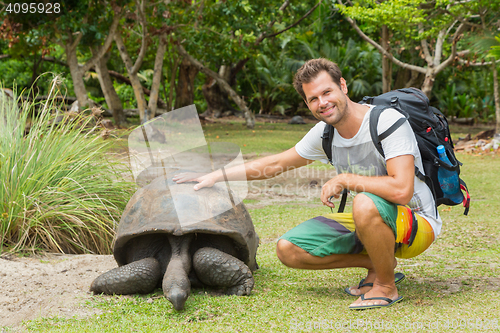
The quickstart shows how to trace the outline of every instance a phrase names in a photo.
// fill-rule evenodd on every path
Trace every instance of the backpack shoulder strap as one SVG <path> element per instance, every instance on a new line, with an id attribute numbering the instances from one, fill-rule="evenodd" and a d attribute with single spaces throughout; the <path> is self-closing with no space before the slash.
<path id="1" fill-rule="evenodd" d="M 334 134 L 334 127 L 331 125 L 325 123 L 325 126 L 322 137 L 322 146 L 324 151 L 327 156 L 328 160 L 331 165 L 333 165 L 332 158 L 332 146 Z"/>
<path id="2" fill-rule="evenodd" d="M 369 125 L 370 133 L 372 140 L 379 153 L 384 157 L 386 157 L 382 149 L 381 141 L 385 139 L 397 129 L 408 119 L 408 115 L 405 115 L 405 118 L 400 118 L 392 125 L 386 131 L 379 135 L 377 130 L 379 118 L 382 112 L 387 109 L 394 107 L 379 105 L 381 106 L 376 106 L 371 110 L 370 117 Z"/>
<path id="3" fill-rule="evenodd" d="M 334 134 L 334 128 L 332 125 L 326 124 L 324 130 L 322 137 L 322 146 L 324 151 L 327 156 L 328 160 L 331 165 L 333 165 L 332 156 L 332 146 Z M 340 205 L 339 203 L 338 213 L 342 213 L 344 211 L 347 199 L 348 190 L 344 189 L 342 193 L 341 200 Z"/>

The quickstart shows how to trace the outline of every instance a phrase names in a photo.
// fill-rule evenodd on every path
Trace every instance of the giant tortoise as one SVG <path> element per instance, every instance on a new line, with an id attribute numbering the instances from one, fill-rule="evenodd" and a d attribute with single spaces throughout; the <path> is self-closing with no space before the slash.
<path id="1" fill-rule="evenodd" d="M 195 192 L 192 183 L 175 184 L 172 180 L 172 175 L 156 177 L 150 184 L 138 190 L 127 204 L 118 227 L 113 252 L 119 267 L 113 269 L 100 275 L 92 282 L 90 290 L 96 293 L 121 294 L 149 293 L 161 286 L 166 297 L 173 305 L 176 310 L 182 310 L 192 285 L 199 286 L 207 286 L 223 289 L 226 294 L 249 295 L 254 285 L 252 271 L 257 270 L 256 253 L 259 240 L 250 217 L 243 203 L 233 204 L 229 210 L 217 215 L 210 212 L 220 212 L 220 205 L 227 205 L 228 192 L 224 183 L 217 183 L 214 187 L 201 189 Z M 192 216 L 195 221 L 200 214 L 209 218 L 193 223 L 185 223 L 186 216 Z M 183 222 L 178 218 L 183 212 Z M 175 201 L 172 194 L 175 193 Z"/>

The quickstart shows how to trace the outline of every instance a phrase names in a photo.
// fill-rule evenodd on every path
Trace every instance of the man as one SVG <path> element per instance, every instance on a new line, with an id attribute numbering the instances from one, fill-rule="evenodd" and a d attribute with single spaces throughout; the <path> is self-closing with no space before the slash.
<path id="1" fill-rule="evenodd" d="M 429 246 L 440 231 L 441 223 L 430 189 L 415 176 L 414 165 L 423 171 L 422 163 L 416 140 L 410 126 L 407 122 L 382 141 L 385 160 L 377 151 L 372 142 L 369 130 L 369 112 L 375 106 L 358 104 L 349 100 L 347 86 L 337 65 L 325 59 L 313 59 L 305 63 L 295 75 L 294 86 L 312 113 L 320 122 L 308 132 L 296 146 L 282 153 L 246 163 L 243 174 L 236 168 L 226 170 L 226 176 L 230 179 L 263 179 L 273 177 L 284 171 L 303 166 L 317 160 L 327 161 L 321 137 L 326 123 L 335 127 L 332 151 L 332 159 L 338 175 L 323 185 L 321 196 L 323 204 L 333 208 L 332 197 L 338 198 L 344 188 L 358 193 L 353 200 L 352 219 L 344 214 L 331 214 L 314 218 L 295 227 L 280 238 L 277 244 L 277 257 L 288 267 L 303 269 L 325 269 L 355 267 L 362 267 L 368 270 L 367 276 L 357 286 L 345 289 L 348 294 L 360 297 L 348 308 L 361 309 L 389 306 L 402 300 L 397 291 L 394 270 L 397 263 L 394 255 L 407 258 L 420 254 Z M 197 181 L 195 189 L 211 186 L 216 182 L 225 180 L 221 171 L 199 177 L 185 174 L 174 178 L 176 182 Z M 381 134 L 402 116 L 397 110 L 389 109 L 382 113 L 377 130 Z"/>

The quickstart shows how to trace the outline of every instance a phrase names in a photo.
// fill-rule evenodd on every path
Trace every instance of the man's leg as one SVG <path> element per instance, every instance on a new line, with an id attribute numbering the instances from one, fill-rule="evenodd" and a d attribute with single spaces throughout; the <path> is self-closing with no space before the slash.
<path id="1" fill-rule="evenodd" d="M 285 265 L 292 268 L 307 269 L 327 269 L 351 267 L 361 267 L 369 269 L 373 269 L 370 259 L 366 253 L 360 254 L 363 250 L 363 246 L 354 233 L 355 226 L 352 218 L 352 214 L 330 214 L 323 216 L 318 216 L 302 223 L 289 231 L 280 238 L 277 244 L 277 256 Z"/>
<path id="2" fill-rule="evenodd" d="M 281 262 L 290 268 L 307 269 L 313 270 L 355 267 L 360 267 L 372 270 L 373 266 L 368 255 L 360 254 L 333 254 L 322 257 L 312 255 L 305 250 L 284 239 L 280 239 L 277 244 L 277 255 Z"/>
<path id="3" fill-rule="evenodd" d="M 374 297 L 386 297 L 394 300 L 398 298 L 398 294 L 394 279 L 394 271 L 395 259 L 394 254 L 395 238 L 393 230 L 383 220 L 376 206 L 370 197 L 360 192 L 354 199 L 353 204 L 353 216 L 356 227 L 356 233 L 363 244 L 371 261 L 375 278 L 373 282 L 373 288 L 364 295 L 366 299 Z M 350 305 L 383 305 L 389 303 L 383 300 L 368 300 L 362 301 L 360 298 Z M 369 277 L 373 278 L 373 274 Z"/>

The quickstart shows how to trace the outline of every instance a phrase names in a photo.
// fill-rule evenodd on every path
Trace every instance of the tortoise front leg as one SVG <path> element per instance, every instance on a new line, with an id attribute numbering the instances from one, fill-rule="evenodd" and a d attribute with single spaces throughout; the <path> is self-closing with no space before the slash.
<path id="1" fill-rule="evenodd" d="M 198 277 L 202 282 L 210 286 L 226 288 L 226 294 L 231 295 L 249 295 L 254 285 L 254 278 L 248 266 L 240 260 L 226 253 L 214 248 L 206 247 L 198 249 L 193 257 L 193 266 Z"/>
<path id="2" fill-rule="evenodd" d="M 115 268 L 98 276 L 91 284 L 90 290 L 96 294 L 98 293 L 113 294 L 132 294 L 139 293 L 144 294 L 152 292 L 154 290 L 162 276 L 159 262 L 154 258 L 150 257 Z"/>

